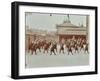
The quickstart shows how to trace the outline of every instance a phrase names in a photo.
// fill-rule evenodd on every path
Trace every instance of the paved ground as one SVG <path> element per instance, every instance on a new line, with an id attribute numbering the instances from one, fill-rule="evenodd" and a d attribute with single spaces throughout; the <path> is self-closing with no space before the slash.
<path id="1" fill-rule="evenodd" d="M 30 68 L 41 67 L 49 67 L 64 66 L 75 66 L 88 65 L 89 63 L 89 54 L 85 53 L 82 51 L 79 53 L 75 53 L 72 55 L 73 54 L 68 55 L 67 52 L 65 54 L 61 53 L 59 54 L 58 52 L 57 55 L 52 54 L 51 56 L 50 53 L 45 53 L 45 54 L 42 52 L 43 53 L 37 52 L 37 55 L 33 54 L 32 56 L 30 53 L 26 53 L 26 68 Z"/>

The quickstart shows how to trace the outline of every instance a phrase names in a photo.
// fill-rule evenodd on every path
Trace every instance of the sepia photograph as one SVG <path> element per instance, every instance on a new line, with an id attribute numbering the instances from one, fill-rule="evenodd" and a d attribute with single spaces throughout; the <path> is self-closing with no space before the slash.
<path id="1" fill-rule="evenodd" d="M 53 4 L 45 3 L 21 2 L 12 2 L 12 31 L 12 39 L 11 44 L 12 42 L 11 65 L 11 77 L 15 79 L 37 78 L 49 77 L 66 76 L 80 75 L 97 74 L 98 69 L 97 66 L 97 49 L 98 51 L 97 44 L 98 46 L 97 39 L 97 11 L 97 7 L 93 6 L 75 5 Z"/>
<path id="2" fill-rule="evenodd" d="M 25 68 L 31 68 L 48 67 L 54 67 L 75 66 L 80 66 L 89 65 L 89 43 L 89 15 L 75 14 L 69 14 L 51 13 L 31 12 L 25 12 Z"/>

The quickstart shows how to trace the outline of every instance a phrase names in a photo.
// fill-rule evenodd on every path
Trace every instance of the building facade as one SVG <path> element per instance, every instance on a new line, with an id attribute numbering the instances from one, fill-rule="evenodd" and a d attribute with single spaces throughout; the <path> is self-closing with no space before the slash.
<path id="1" fill-rule="evenodd" d="M 77 26 L 71 23 L 71 21 L 66 21 L 68 20 L 65 21 L 61 24 L 57 24 L 56 26 L 57 30 L 57 34 L 59 38 L 59 42 L 61 42 L 64 38 L 64 40 L 73 38 L 73 37 L 77 39 L 77 38 L 81 38 L 86 39 L 86 33 L 87 35 L 86 27 L 82 26 L 84 25 L 78 26 Z"/>

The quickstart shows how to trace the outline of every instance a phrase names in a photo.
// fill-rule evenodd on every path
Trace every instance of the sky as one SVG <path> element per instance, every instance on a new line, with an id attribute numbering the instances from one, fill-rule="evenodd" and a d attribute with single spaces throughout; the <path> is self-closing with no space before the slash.
<path id="1" fill-rule="evenodd" d="M 25 12 L 25 25 L 29 27 L 27 28 L 39 29 L 43 30 L 56 31 L 56 25 L 58 24 L 62 24 L 64 20 L 68 20 L 68 15 L 66 14 L 58 14 L 60 13 L 50 15 L 50 13 L 36 13 L 32 12 L 28 13 L 30 12 Z M 86 15 L 73 14 L 69 14 L 69 18 L 72 24 L 76 25 L 77 26 L 81 25 L 82 23 L 85 27 L 86 25 Z"/>

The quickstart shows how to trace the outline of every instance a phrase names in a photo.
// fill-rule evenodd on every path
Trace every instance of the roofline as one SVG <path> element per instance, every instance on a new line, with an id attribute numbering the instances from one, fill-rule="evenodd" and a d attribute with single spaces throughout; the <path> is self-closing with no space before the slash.
<path id="1" fill-rule="evenodd" d="M 66 27 L 71 28 L 69 27 L 74 28 L 87 28 L 85 26 L 81 27 L 77 26 L 55 26 L 58 27 Z"/>

